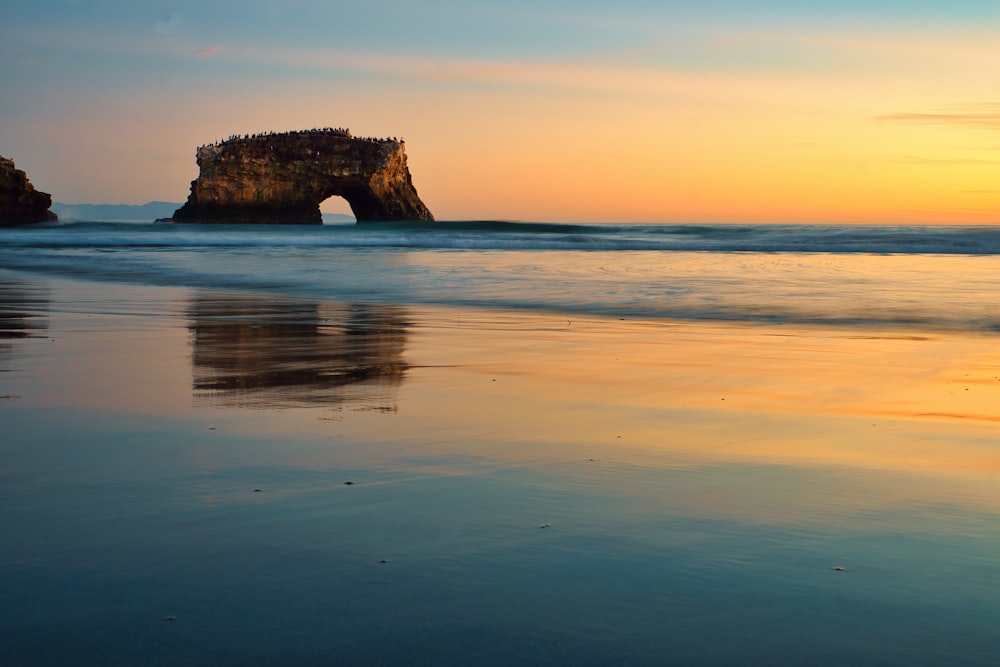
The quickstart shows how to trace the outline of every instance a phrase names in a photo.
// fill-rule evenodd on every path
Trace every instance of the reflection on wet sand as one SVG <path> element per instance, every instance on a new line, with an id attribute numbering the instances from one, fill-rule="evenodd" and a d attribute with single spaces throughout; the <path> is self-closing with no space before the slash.
<path id="1" fill-rule="evenodd" d="M 0 355 L 7 356 L 12 350 L 12 345 L 5 341 L 44 336 L 48 326 L 47 319 L 47 311 L 49 307 L 49 298 L 47 290 L 42 286 L 30 283 L 0 279 Z M 11 370 L 4 366 L 0 366 L 0 372 Z"/>
<path id="2" fill-rule="evenodd" d="M 352 403 L 361 409 L 394 411 L 396 392 L 408 369 L 403 357 L 407 324 L 404 310 L 393 306 L 303 302 L 232 295 L 200 294 L 193 299 L 189 311 L 192 340 L 193 386 L 196 397 L 219 404 L 254 407 L 297 407 Z"/>

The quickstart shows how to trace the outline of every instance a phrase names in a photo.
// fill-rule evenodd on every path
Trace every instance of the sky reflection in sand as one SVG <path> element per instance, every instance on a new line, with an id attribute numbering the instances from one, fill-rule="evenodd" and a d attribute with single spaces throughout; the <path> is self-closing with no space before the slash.
<path id="1" fill-rule="evenodd" d="M 43 338 L 17 343 L 23 369 L 15 377 L 21 404 L 149 413 L 178 418 L 224 417 L 231 406 L 255 407 L 261 414 L 236 418 L 261 433 L 335 432 L 338 438 L 410 442 L 416 448 L 460 447 L 471 438 L 502 460 L 600 450 L 689 461 L 721 461 L 865 467 L 974 475 L 1000 467 L 992 441 L 1000 392 L 1000 360 L 992 338 L 943 334 L 903 337 L 887 332 L 633 321 L 520 314 L 339 304 L 170 290 L 162 307 L 105 312 L 84 282 L 60 285 L 53 303 L 39 302 L 26 318 Z M 118 304 L 142 304 L 144 288 L 99 286 L 102 300 L 112 291 Z"/>

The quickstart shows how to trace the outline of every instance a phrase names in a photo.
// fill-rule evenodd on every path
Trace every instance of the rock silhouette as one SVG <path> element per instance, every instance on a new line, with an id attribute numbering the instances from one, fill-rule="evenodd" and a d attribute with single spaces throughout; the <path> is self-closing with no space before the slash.
<path id="1" fill-rule="evenodd" d="M 23 170 L 17 170 L 13 161 L 0 156 L 0 226 L 9 226 L 55 220 L 57 216 L 49 210 L 52 204 L 51 194 L 35 190 Z"/>
<path id="2" fill-rule="evenodd" d="M 354 138 L 346 128 L 327 128 L 314 130 L 229 137 L 224 141 L 199 147 L 196 154 L 200 172 L 198 179 L 192 182 L 188 201 L 172 215 L 175 222 L 322 224 L 320 203 L 332 196 L 339 196 L 347 200 L 358 222 L 405 220 L 433 220 L 433 216 L 417 195 L 407 165 L 404 142 L 396 139 Z"/>

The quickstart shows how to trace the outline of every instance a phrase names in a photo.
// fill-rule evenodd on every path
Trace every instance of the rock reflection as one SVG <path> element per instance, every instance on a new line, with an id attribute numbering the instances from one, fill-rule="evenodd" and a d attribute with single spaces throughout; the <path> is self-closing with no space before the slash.
<path id="1" fill-rule="evenodd" d="M 0 355 L 9 355 L 13 348 L 10 340 L 44 336 L 48 326 L 47 317 L 49 299 L 47 289 L 37 284 L 0 279 Z M 1 367 L 0 370 L 9 370 Z"/>
<path id="2" fill-rule="evenodd" d="M 252 407 L 296 407 L 350 403 L 361 409 L 394 411 L 396 391 L 408 368 L 403 358 L 407 325 L 404 310 L 393 306 L 305 302 L 226 295 L 200 295 L 192 301 L 190 309 L 193 355 L 193 387 L 197 398 L 218 404 Z"/>

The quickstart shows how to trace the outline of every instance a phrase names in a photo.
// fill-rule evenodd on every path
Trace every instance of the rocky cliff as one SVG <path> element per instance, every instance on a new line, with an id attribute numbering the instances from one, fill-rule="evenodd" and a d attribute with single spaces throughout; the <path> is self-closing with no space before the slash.
<path id="1" fill-rule="evenodd" d="M 24 171 L 16 169 L 13 161 L 0 156 L 0 226 L 8 226 L 54 220 L 58 217 L 49 211 L 52 202 L 50 194 L 35 190 Z"/>
<path id="2" fill-rule="evenodd" d="M 198 148 L 196 155 L 200 171 L 186 203 L 174 213 L 173 220 L 184 222 L 321 224 L 320 203 L 333 195 L 347 199 L 358 222 L 401 220 L 433 220 L 433 216 L 419 198 L 411 180 L 403 142 L 392 139 L 354 138 L 346 129 L 324 129 L 237 137 Z"/>

